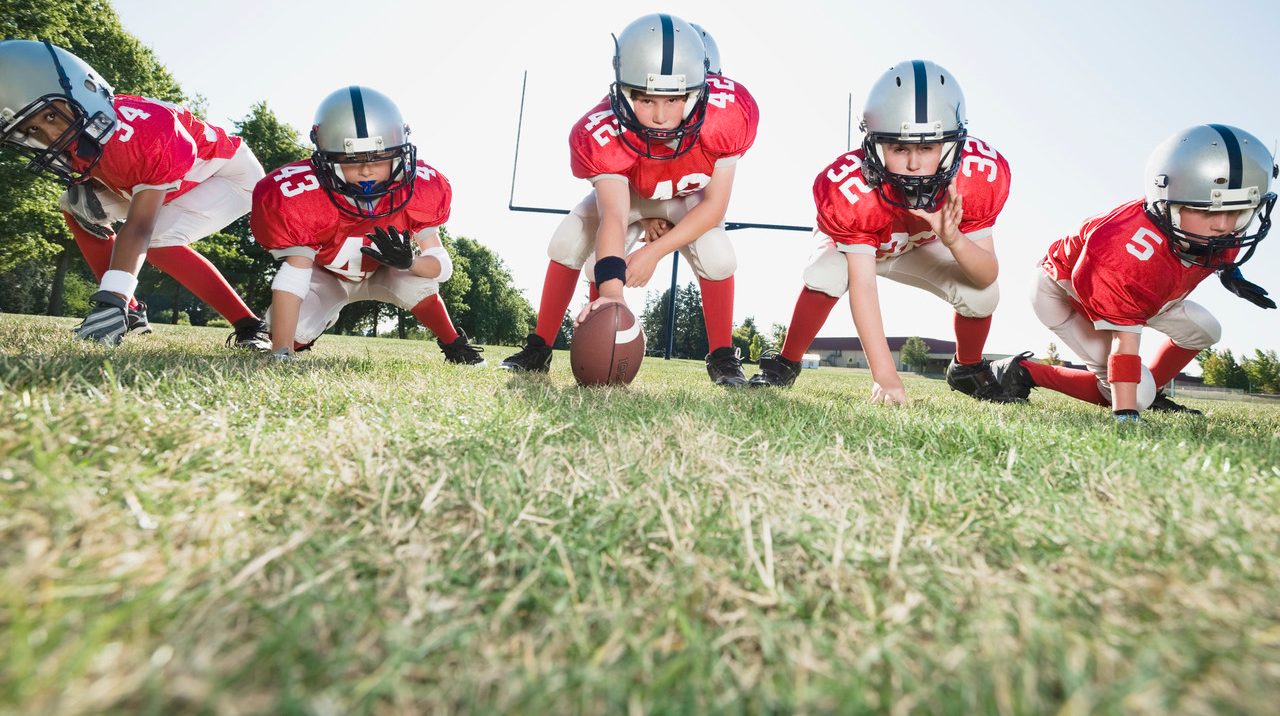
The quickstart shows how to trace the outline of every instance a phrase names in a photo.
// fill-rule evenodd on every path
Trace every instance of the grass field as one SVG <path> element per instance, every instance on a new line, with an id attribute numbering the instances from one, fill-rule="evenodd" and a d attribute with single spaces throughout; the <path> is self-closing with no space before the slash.
<path id="1" fill-rule="evenodd" d="M 807 371 L 791 392 L 725 391 L 710 385 L 700 362 L 648 360 L 630 390 L 582 390 L 573 385 L 566 354 L 557 354 L 550 381 L 447 366 L 431 343 L 327 336 L 298 364 L 280 365 L 222 348 L 223 331 L 163 326 L 114 350 L 70 342 L 67 321 L 2 315 L 0 326 L 0 713 L 860 713 L 1274 713 L 1280 684 L 1280 408 L 1193 400 L 1206 417 L 1154 415 L 1135 429 L 1119 429 L 1105 411 L 1038 390 L 1028 406 L 979 405 L 933 380 L 906 378 L 913 405 L 898 410 L 868 406 L 869 375 L 860 371 Z M 509 349 L 491 348 L 486 355 L 494 366 Z"/>

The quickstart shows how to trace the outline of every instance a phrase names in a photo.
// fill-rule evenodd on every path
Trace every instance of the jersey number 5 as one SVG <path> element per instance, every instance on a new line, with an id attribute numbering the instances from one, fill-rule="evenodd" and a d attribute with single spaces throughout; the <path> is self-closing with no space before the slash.
<path id="1" fill-rule="evenodd" d="M 1139 229 L 1129 240 L 1126 246 L 1126 250 L 1132 255 L 1142 261 L 1147 261 L 1153 256 L 1154 252 L 1153 242 L 1158 245 L 1163 243 L 1163 237 L 1156 233 L 1144 227 Z"/>

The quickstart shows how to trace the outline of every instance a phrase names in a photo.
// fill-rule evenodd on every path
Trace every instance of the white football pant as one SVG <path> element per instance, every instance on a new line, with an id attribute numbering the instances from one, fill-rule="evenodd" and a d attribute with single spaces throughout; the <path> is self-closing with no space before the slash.
<path id="1" fill-rule="evenodd" d="M 308 294 L 301 307 L 294 341 L 299 344 L 310 344 L 336 323 L 342 308 L 349 304 L 369 300 L 391 304 L 409 311 L 430 296 L 439 293 L 439 284 L 435 279 L 418 276 L 406 270 L 382 266 L 370 278 L 357 282 L 347 281 L 316 265 L 312 271 Z M 270 327 L 271 313 L 269 309 L 264 319 Z"/>
<path id="2" fill-rule="evenodd" d="M 1103 396 L 1110 398 L 1111 392 L 1107 377 L 1107 362 L 1111 352 L 1113 330 L 1097 328 L 1078 308 L 1072 295 L 1069 280 L 1055 281 L 1039 265 L 1035 269 L 1037 275 L 1032 292 L 1032 307 L 1038 319 L 1084 362 L 1088 370 L 1097 377 Z M 1215 344 L 1221 338 L 1221 325 L 1205 308 L 1186 299 L 1170 303 L 1159 313 L 1148 320 L 1145 325 L 1165 334 L 1178 346 L 1189 349 L 1202 350 Z M 1146 409 L 1154 399 L 1157 388 L 1148 369 L 1144 365 L 1142 382 L 1139 386 L 1139 409 Z"/>
<path id="3" fill-rule="evenodd" d="M 957 313 L 966 317 L 981 318 L 992 315 L 999 301 L 999 291 L 996 282 L 985 288 L 978 288 L 971 283 L 949 250 L 938 240 L 909 249 L 900 255 L 877 261 L 876 272 L 878 276 L 927 291 L 951 305 Z M 815 248 L 803 275 L 807 288 L 838 298 L 848 293 L 848 261 L 832 238 L 819 231 L 814 231 Z"/>
<path id="4" fill-rule="evenodd" d="M 264 175 L 263 169 L 247 144 L 242 143 L 235 155 L 220 165 L 215 172 L 193 189 L 164 205 L 157 211 L 154 229 L 149 247 L 157 248 L 188 245 L 224 228 L 250 211 L 253 187 Z M 124 221 L 127 217 L 130 202 L 117 194 L 99 187 L 95 191 L 111 222 Z"/>
<path id="5" fill-rule="evenodd" d="M 555 230 L 548 248 L 548 255 L 550 259 L 570 268 L 586 268 L 585 275 L 588 280 L 593 280 L 595 258 L 594 253 L 599 221 L 599 213 L 594 192 L 577 205 Z M 725 280 L 736 272 L 736 256 L 726 230 L 722 224 L 711 229 L 679 251 L 698 277 L 711 280 Z M 643 235 L 642 227 L 637 223 L 642 219 L 662 218 L 675 225 L 695 206 L 702 201 L 702 192 L 666 200 L 655 200 L 641 197 L 632 190 L 624 253 L 629 253 Z"/>

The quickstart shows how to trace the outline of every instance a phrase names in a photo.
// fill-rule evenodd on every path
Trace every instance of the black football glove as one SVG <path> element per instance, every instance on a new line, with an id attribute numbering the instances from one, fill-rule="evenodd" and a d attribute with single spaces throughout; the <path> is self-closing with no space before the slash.
<path id="1" fill-rule="evenodd" d="M 366 255 L 385 265 L 399 269 L 409 269 L 412 265 L 415 257 L 411 240 L 408 233 L 401 234 L 393 225 L 385 230 L 380 227 L 375 228 L 375 233 L 365 235 L 377 247 L 361 246 L 361 252 Z"/>
<path id="2" fill-rule="evenodd" d="M 79 339 L 94 341 L 109 345 L 118 345 L 128 329 L 127 301 L 114 293 L 99 290 L 90 297 L 93 303 L 91 310 L 82 323 L 74 329 L 74 336 Z"/>
<path id="3" fill-rule="evenodd" d="M 1274 309 L 1278 306 L 1273 299 L 1269 298 L 1267 290 L 1245 279 L 1237 266 L 1220 272 L 1219 277 L 1223 286 L 1232 293 L 1264 309 Z"/>

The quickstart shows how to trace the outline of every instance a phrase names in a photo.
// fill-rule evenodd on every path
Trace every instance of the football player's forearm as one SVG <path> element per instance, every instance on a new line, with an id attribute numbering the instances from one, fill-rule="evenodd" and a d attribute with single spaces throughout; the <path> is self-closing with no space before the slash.
<path id="1" fill-rule="evenodd" d="M 723 223 L 727 206 L 707 200 L 697 205 L 669 231 L 650 245 L 664 256 L 685 247 L 698 239 L 711 229 Z"/>
<path id="2" fill-rule="evenodd" d="M 855 256 L 851 254 L 849 300 L 853 321 L 874 379 L 878 382 L 894 382 L 897 374 L 885 335 L 874 271 L 874 259 L 869 256 Z M 858 261 L 871 264 L 870 268 L 852 264 Z"/>
<path id="3" fill-rule="evenodd" d="M 998 261 L 993 251 L 985 249 L 966 237 L 960 236 L 949 248 L 958 265 L 969 280 L 979 288 L 986 288 L 996 281 L 998 276 Z"/>
<path id="4" fill-rule="evenodd" d="M 851 291 L 850 301 L 856 330 L 862 344 L 863 350 L 873 377 L 878 382 L 892 381 L 896 377 L 897 373 L 884 332 L 882 318 L 879 310 L 878 301 L 872 302 L 861 300 Z"/>
<path id="5" fill-rule="evenodd" d="M 625 256 L 625 219 L 621 217 L 602 217 L 596 240 L 596 260 L 611 256 L 621 258 Z M 602 297 L 618 299 L 623 298 L 624 281 L 613 279 L 598 285 L 597 289 Z M 593 283 L 595 277 L 588 277 Z"/>
<path id="6" fill-rule="evenodd" d="M 271 338 L 273 351 L 284 348 L 293 349 L 300 310 L 303 300 L 294 294 L 286 291 L 274 290 L 272 294 L 271 319 Z"/>
<path id="7" fill-rule="evenodd" d="M 141 269 L 155 227 L 156 215 L 162 206 L 166 193 L 159 189 L 139 190 L 131 199 L 125 223 L 117 234 L 110 265 L 111 270 L 125 271 L 136 277 Z"/>
<path id="8" fill-rule="evenodd" d="M 128 221 L 122 226 L 117 235 L 112 254 L 110 265 L 111 270 L 123 271 L 137 276 L 144 262 L 153 228 L 153 222 L 142 222 Z"/>

